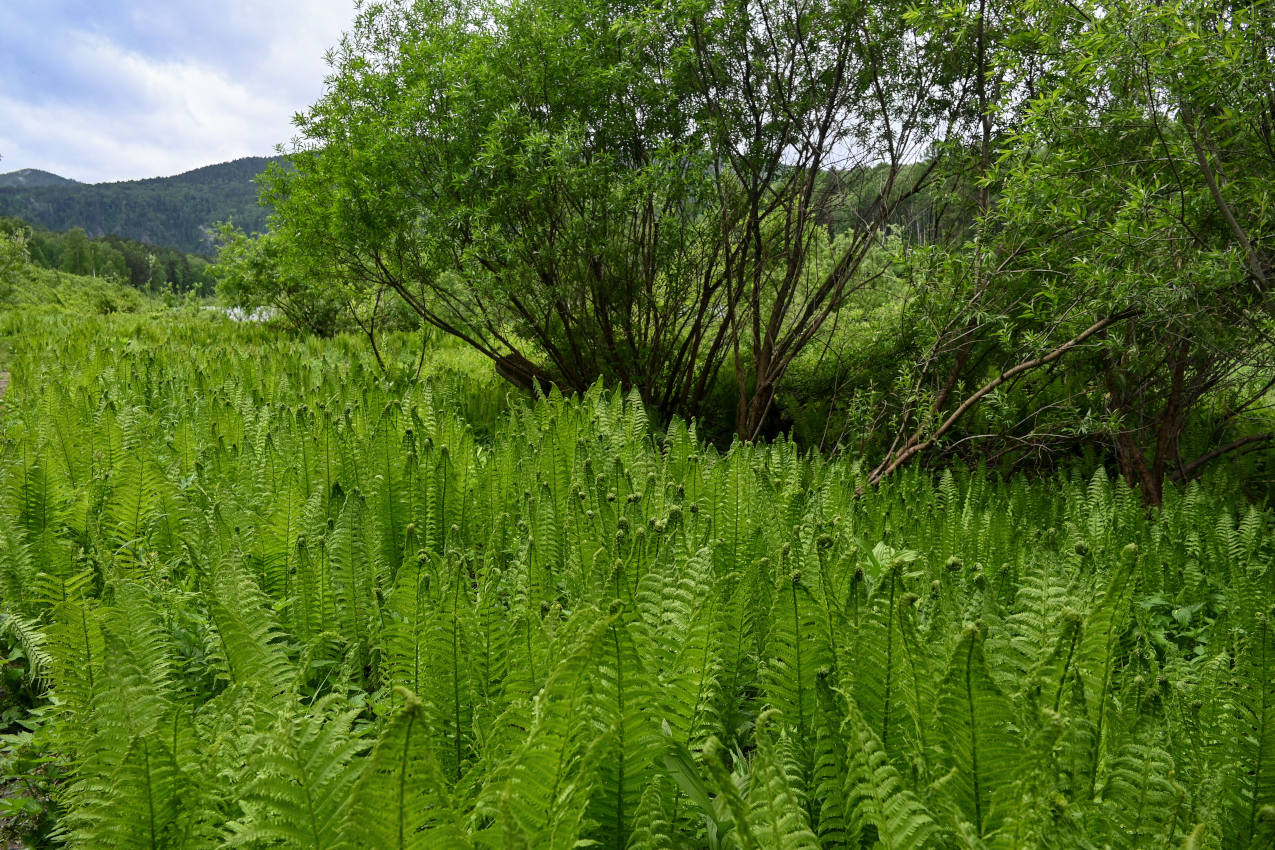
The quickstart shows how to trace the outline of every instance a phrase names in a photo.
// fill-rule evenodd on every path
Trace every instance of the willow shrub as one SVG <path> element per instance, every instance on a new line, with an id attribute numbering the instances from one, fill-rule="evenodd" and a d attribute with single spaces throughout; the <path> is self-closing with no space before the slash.
<path id="1" fill-rule="evenodd" d="M 26 321 L 14 341 L 13 384 L 0 417 L 0 595 L 8 644 L 21 647 L 32 683 L 48 692 L 36 737 L 68 770 L 55 798 L 60 831 L 76 847 L 979 847 L 1266 847 L 1275 826 L 1275 702 L 1271 514 L 1232 503 L 1225 480 L 1172 492 L 1151 516 L 1128 488 L 1101 476 L 999 484 L 954 471 L 932 480 L 910 471 L 859 497 L 860 469 L 802 454 L 786 441 L 713 451 L 683 422 L 654 434 L 640 405 L 603 391 L 492 409 L 495 389 L 437 359 L 419 384 L 385 376 L 356 341 L 282 341 L 257 328 L 202 319 L 109 317 Z M 413 354 L 404 339 L 391 358 L 407 376 Z"/>

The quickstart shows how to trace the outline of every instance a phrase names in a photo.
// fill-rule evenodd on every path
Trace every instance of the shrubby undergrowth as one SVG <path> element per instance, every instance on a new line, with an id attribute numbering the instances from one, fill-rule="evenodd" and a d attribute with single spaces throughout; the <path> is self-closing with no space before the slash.
<path id="1" fill-rule="evenodd" d="M 52 790 L 59 832 L 77 847 L 890 847 L 1266 847 L 1275 833 L 1275 652 L 1269 511 L 1236 503 L 1224 479 L 1167 491 L 1161 511 L 1103 475 L 995 483 L 974 474 L 906 471 L 871 490 L 858 466 L 803 453 L 786 441 L 714 451 L 682 421 L 657 434 L 640 405 L 604 391 L 496 408 L 494 389 L 433 354 L 421 383 L 407 338 L 386 347 L 387 375 L 357 339 L 283 341 L 260 328 L 201 318 L 70 317 L 9 317 L 14 382 L 0 412 L 0 596 L 6 644 L 40 694 L 25 747 L 54 758 L 68 773 Z"/>

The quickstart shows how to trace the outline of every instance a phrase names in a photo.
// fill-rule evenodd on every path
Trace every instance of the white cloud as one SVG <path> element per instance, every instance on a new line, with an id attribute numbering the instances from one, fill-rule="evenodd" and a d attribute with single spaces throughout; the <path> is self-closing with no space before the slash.
<path id="1" fill-rule="evenodd" d="M 147 19 L 154 26 L 138 44 L 163 43 L 165 50 L 148 52 L 125 45 L 117 32 L 105 27 L 70 28 L 50 39 L 61 90 L 36 91 L 29 83 L 21 92 L 0 82 L 0 171 L 35 167 L 87 182 L 163 176 L 242 156 L 267 154 L 294 135 L 290 117 L 320 97 L 325 69 L 323 53 L 336 44 L 353 17 L 352 1 L 265 3 L 229 0 L 216 8 L 200 7 L 222 23 L 219 28 L 187 33 L 191 50 L 180 50 L 181 15 Z M 214 24 L 186 21 L 187 26 Z"/>

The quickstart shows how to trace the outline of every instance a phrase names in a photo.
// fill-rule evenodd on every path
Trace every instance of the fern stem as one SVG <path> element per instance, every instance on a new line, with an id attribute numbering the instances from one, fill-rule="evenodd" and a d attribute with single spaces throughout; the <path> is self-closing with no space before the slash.
<path id="1" fill-rule="evenodd" d="M 616 668 L 618 768 L 616 794 L 616 812 L 615 825 L 617 842 L 615 846 L 624 847 L 627 843 L 627 837 L 624 833 L 624 797 L 625 775 L 625 711 L 623 665 L 618 628 L 613 624 L 612 629 Z"/>
<path id="2" fill-rule="evenodd" d="M 406 818 L 407 809 L 405 803 L 407 788 L 407 777 L 410 761 L 412 734 L 419 712 L 413 709 L 409 711 L 408 723 L 404 735 L 404 742 L 400 764 L 399 777 L 397 792 L 397 806 L 395 812 L 397 820 L 397 847 L 401 849 L 407 847 L 406 834 Z"/>
<path id="3" fill-rule="evenodd" d="M 1258 674 L 1261 678 L 1258 683 L 1260 694 L 1259 710 L 1256 724 L 1257 751 L 1252 770 L 1254 787 L 1250 802 L 1249 830 L 1248 835 L 1251 842 L 1257 833 L 1259 813 L 1263 805 L 1268 805 L 1270 801 L 1263 801 L 1260 793 L 1267 754 L 1268 732 L 1271 707 L 1269 703 L 1271 690 L 1267 678 L 1269 668 L 1270 636 L 1268 621 L 1263 615 L 1257 622 L 1260 652 L 1257 667 Z"/>
<path id="4" fill-rule="evenodd" d="M 154 791 L 150 766 L 149 748 L 144 736 L 140 740 L 142 751 L 146 781 L 145 791 L 148 813 L 148 823 L 151 849 L 157 850 L 160 846 L 156 820 L 156 815 L 153 796 Z"/>
<path id="5" fill-rule="evenodd" d="M 895 598 L 897 572 L 893 568 L 890 572 L 890 583 L 888 599 L 886 626 L 886 650 L 882 729 L 881 739 L 884 752 L 889 753 L 889 735 L 892 692 L 893 653 L 894 619 L 896 615 Z"/>
<path id="6" fill-rule="evenodd" d="M 799 581 L 794 580 L 789 582 L 794 622 L 794 635 L 797 695 L 797 725 L 800 735 L 799 739 L 803 746 L 806 739 L 806 724 L 804 714 L 804 693 L 801 621 L 797 592 Z"/>
<path id="7" fill-rule="evenodd" d="M 964 670 L 966 704 L 970 729 L 971 767 L 975 816 L 975 826 L 981 836 L 983 831 L 982 788 L 979 760 L 978 727 L 978 719 L 974 703 L 974 684 L 971 677 L 977 640 L 970 640 Z"/>

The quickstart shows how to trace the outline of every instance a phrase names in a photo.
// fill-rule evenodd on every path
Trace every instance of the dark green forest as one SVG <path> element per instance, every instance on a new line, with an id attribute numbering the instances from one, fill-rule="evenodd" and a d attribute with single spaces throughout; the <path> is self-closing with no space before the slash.
<path id="1" fill-rule="evenodd" d="M 17 171 L 0 174 L 0 188 L 29 187 L 39 187 L 59 185 L 75 184 L 75 181 L 38 169 L 21 169 Z"/>
<path id="2" fill-rule="evenodd" d="M 40 268 L 60 271 L 79 276 L 114 279 L 140 290 L 152 293 L 173 292 L 211 295 L 217 284 L 209 260 L 199 255 L 191 255 L 167 246 L 152 245 L 116 236 L 90 238 L 83 228 L 77 226 L 63 233 L 30 226 L 20 219 L 0 217 L 0 237 L 12 239 L 17 235 L 22 238 L 30 262 Z"/>
<path id="3" fill-rule="evenodd" d="M 251 157 L 198 169 L 171 177 L 98 184 L 40 181 L 43 185 L 10 186 L 0 182 L 0 215 L 15 217 L 48 230 L 67 231 L 78 227 L 92 237 L 111 236 L 211 257 L 215 249 L 212 237 L 215 225 L 229 220 L 249 232 L 264 231 L 267 213 L 258 203 L 258 190 L 253 181 L 275 159 Z"/>

